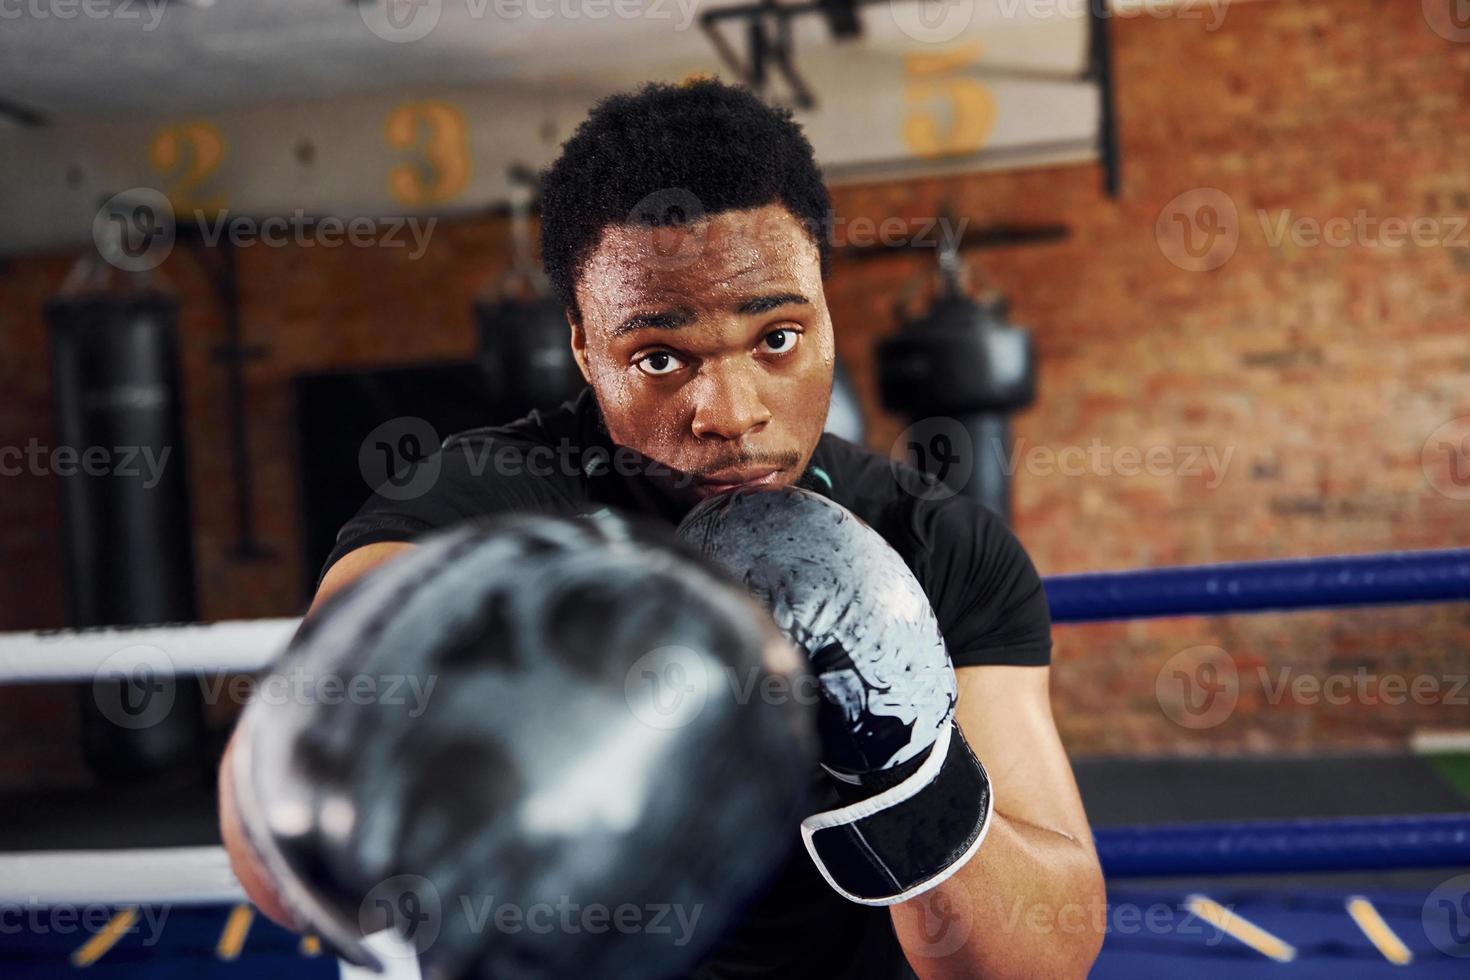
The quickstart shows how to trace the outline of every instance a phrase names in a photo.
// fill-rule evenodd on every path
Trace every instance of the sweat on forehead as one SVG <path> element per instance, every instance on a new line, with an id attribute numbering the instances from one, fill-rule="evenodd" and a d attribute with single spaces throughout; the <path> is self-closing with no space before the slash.
<path id="1" fill-rule="evenodd" d="M 798 222 L 779 204 L 717 215 L 693 225 L 670 228 L 624 225 L 610 226 L 578 272 L 576 296 L 580 310 L 598 320 L 610 317 L 621 324 L 632 307 L 651 303 L 669 307 L 656 313 L 641 312 L 661 322 L 644 325 L 679 326 L 679 322 L 662 323 L 663 319 L 691 318 L 697 308 L 712 307 L 738 315 L 754 315 L 788 303 L 811 306 L 822 285 L 819 250 Z"/>

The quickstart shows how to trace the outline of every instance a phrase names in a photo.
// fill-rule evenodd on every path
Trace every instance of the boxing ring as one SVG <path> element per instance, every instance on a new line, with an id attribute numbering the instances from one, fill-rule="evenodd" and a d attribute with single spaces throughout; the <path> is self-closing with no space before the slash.
<path id="1" fill-rule="evenodd" d="M 1470 812 L 1402 816 L 1107 826 L 1094 828 L 1098 851 L 1109 881 L 1109 901 L 1106 942 L 1093 977 L 1249 977 L 1290 973 L 1297 977 L 1470 977 Z M 168 847 L 137 850 L 0 853 L 0 977 L 56 977 L 75 969 L 109 977 L 325 977 L 348 975 L 309 938 L 300 939 L 254 916 L 218 847 Z M 1470 548 L 1055 576 L 1045 582 L 1057 625 L 1173 616 L 1206 616 L 1470 600 Z M 151 676 L 249 674 L 265 668 L 295 630 L 296 619 L 117 629 L 0 634 L 0 683 L 89 682 L 147 671 Z M 1343 876 L 1394 869 L 1429 872 L 1433 887 L 1343 888 Z M 1231 885 L 1233 875 L 1290 876 L 1292 884 Z M 1301 876 L 1327 874 L 1334 879 L 1322 887 L 1303 886 Z M 57 925 L 63 913 L 73 928 Z"/>

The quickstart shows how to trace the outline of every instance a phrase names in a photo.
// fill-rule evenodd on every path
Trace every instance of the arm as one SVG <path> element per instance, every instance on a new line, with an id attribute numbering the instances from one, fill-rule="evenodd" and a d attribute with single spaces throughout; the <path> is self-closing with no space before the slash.
<path id="1" fill-rule="evenodd" d="M 921 980 L 948 980 L 952 978 L 1085 977 L 1101 947 L 1106 920 L 1106 894 L 1087 819 L 1050 709 L 1048 667 L 978 666 L 960 668 L 957 718 L 968 743 L 986 766 L 995 790 L 996 808 L 988 834 L 974 858 L 939 888 L 891 908 L 892 921 L 905 954 Z"/>
<path id="2" fill-rule="evenodd" d="M 268 876 L 247 844 L 240 822 L 231 782 L 226 776 L 230 769 L 234 742 L 233 737 L 222 761 L 218 785 L 221 835 L 233 870 L 249 898 L 263 914 L 280 925 L 293 929 L 299 928 L 281 901 Z M 313 600 L 308 616 L 329 596 L 412 546 L 402 542 L 383 542 L 368 545 L 348 553 L 333 565 L 324 578 Z"/>

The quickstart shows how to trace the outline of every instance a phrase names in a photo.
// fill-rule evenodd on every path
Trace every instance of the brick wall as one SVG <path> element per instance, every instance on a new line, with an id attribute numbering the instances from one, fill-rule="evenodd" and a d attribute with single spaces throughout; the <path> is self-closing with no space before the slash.
<path id="1" fill-rule="evenodd" d="M 1448 460 L 1422 449 L 1437 427 L 1470 414 L 1470 244 L 1457 219 L 1470 215 L 1470 47 L 1433 31 L 1419 4 L 1392 0 L 1276 0 L 1231 7 L 1217 31 L 1198 19 L 1140 16 L 1114 21 L 1124 175 L 1122 199 L 1106 199 L 1095 166 L 838 188 L 833 198 L 841 217 L 929 217 L 945 208 L 974 222 L 1066 222 L 1067 242 L 976 254 L 970 264 L 1011 297 L 1015 318 L 1033 328 L 1041 354 L 1041 401 L 1017 420 L 1016 527 L 1044 573 L 1463 544 L 1470 540 L 1470 500 L 1448 483 Z M 1059 628 L 1056 712 L 1065 737 L 1076 753 L 1400 747 L 1415 729 L 1451 727 L 1465 710 L 1445 703 L 1470 661 L 1470 607 L 1456 606 Z M 210 358 L 223 326 L 198 268 L 181 249 L 163 267 L 181 294 L 190 461 L 204 617 L 212 619 L 296 613 L 298 520 L 287 381 L 301 370 L 462 356 L 473 348 L 469 301 L 507 259 L 502 221 L 441 223 L 424 258 L 410 263 L 403 251 L 246 249 L 240 253 L 244 339 L 269 350 L 247 370 L 258 521 L 274 560 L 235 562 L 222 371 Z M 50 440 L 43 302 L 56 291 L 72 255 L 11 260 L 0 272 L 0 446 Z M 55 487 L 44 477 L 0 477 L 10 521 L 0 526 L 0 630 L 48 627 L 62 622 Z M 904 423 L 882 414 L 873 395 L 871 344 L 892 326 L 891 304 L 924 260 L 900 257 L 837 267 L 828 288 L 842 355 L 857 377 L 875 449 L 888 450 Z M 0 780 L 74 778 L 67 698 L 54 689 L 0 690 Z M 1234 711 L 1181 717 L 1155 682 L 1204 659 L 1239 680 Z M 1272 239 L 1283 221 L 1351 221 L 1345 246 Z M 1418 244 L 1382 245 L 1388 219 L 1433 218 Z M 1430 677 L 1438 692 L 1423 705 L 1379 683 Z M 1167 453 L 1157 474 L 1126 475 L 1127 451 Z M 1207 236 L 1205 204 L 1222 216 L 1216 251 L 1199 260 L 1189 250 Z M 1072 468 L 1045 454 L 1072 450 Z M 1313 698 L 1311 682 L 1339 678 Z M 1213 272 L 1191 269 L 1229 255 Z"/>

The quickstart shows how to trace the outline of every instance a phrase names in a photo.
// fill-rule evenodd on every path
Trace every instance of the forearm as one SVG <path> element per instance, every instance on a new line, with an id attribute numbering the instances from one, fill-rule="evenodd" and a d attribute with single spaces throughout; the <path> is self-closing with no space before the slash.
<path id="1" fill-rule="evenodd" d="M 230 774 L 231 755 L 234 749 L 233 739 L 221 766 L 219 782 L 219 812 L 221 837 L 230 860 L 231 868 L 250 901 L 265 915 L 277 924 L 293 929 L 299 928 L 282 902 L 267 871 L 247 842 L 240 820 Z"/>
<path id="2" fill-rule="evenodd" d="M 976 978 L 1085 978 L 1101 946 L 1106 920 L 1106 898 L 1102 878 L 1091 843 L 1004 816 L 997 810 L 981 848 L 966 865 L 940 887 L 891 909 L 895 930 L 911 966 L 921 980 L 972 980 Z"/>

